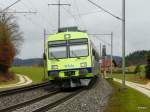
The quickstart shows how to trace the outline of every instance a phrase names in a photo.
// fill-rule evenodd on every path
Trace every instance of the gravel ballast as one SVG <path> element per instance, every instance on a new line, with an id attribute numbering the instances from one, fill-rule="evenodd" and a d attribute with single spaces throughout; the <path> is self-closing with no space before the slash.
<path id="1" fill-rule="evenodd" d="M 103 112 L 104 109 L 106 105 L 110 95 L 112 92 L 112 88 L 106 80 L 100 78 L 98 81 L 98 83 L 92 88 L 88 90 L 82 92 L 76 96 L 64 103 L 48 111 L 49 112 Z"/>
<path id="2" fill-rule="evenodd" d="M 97 84 L 92 87 L 91 89 L 85 90 L 80 93 L 74 97 L 58 106 L 48 111 L 49 112 L 103 112 L 105 106 L 106 106 L 110 93 L 111 95 L 112 89 L 112 88 L 106 80 L 99 78 Z M 43 95 L 47 94 L 48 92 L 42 89 L 38 89 L 40 90 L 33 90 L 28 92 L 15 94 L 13 95 L 2 97 L 0 99 L 0 109 L 2 109 L 11 106 L 15 104 L 18 104 L 22 102 L 36 98 Z M 62 93 L 55 95 L 52 97 L 45 99 L 43 99 L 43 101 L 38 102 L 33 105 L 30 105 L 25 107 L 21 109 L 16 110 L 15 112 L 30 112 L 39 108 L 60 98 L 69 94 L 71 93 L 69 92 L 64 92 L 66 93 Z"/>
<path id="3" fill-rule="evenodd" d="M 64 97 L 69 95 L 71 93 L 59 93 L 57 94 L 52 97 L 47 98 L 33 104 L 31 104 L 23 108 L 19 109 L 18 109 L 12 112 L 31 112 L 36 110 L 47 105 L 47 104 L 52 103 Z"/>
<path id="4" fill-rule="evenodd" d="M 47 92 L 49 91 L 45 91 L 44 89 L 35 89 L 37 90 L 32 90 L 28 91 L 15 94 L 7 96 L 0 97 L 0 110 L 3 109 L 4 109 L 11 106 L 24 102 L 29 100 L 37 98 L 41 96 L 43 96 L 49 93 Z"/>

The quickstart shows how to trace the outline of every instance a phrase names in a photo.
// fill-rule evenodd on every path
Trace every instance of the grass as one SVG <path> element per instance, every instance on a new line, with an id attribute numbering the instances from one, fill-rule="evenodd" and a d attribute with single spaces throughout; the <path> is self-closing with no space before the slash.
<path id="1" fill-rule="evenodd" d="M 0 82 L 0 86 L 12 84 L 14 84 L 18 82 L 19 82 L 19 77 L 17 76 L 14 77 L 16 78 L 6 81 L 4 81 Z"/>
<path id="2" fill-rule="evenodd" d="M 146 79 L 144 74 L 140 74 L 142 75 L 140 76 L 136 74 L 126 74 L 126 80 L 129 81 L 142 84 L 148 84 L 146 83 L 150 82 L 150 80 Z M 114 73 L 113 76 L 115 78 L 122 79 L 122 74 L 120 74 Z"/>
<path id="3" fill-rule="evenodd" d="M 129 72 L 134 72 L 136 67 L 137 66 L 130 66 L 128 67 L 127 68 Z M 145 66 L 147 65 L 140 65 L 140 71 L 145 72 Z"/>
<path id="4" fill-rule="evenodd" d="M 33 79 L 33 83 L 41 83 L 43 81 L 44 77 L 43 68 L 41 67 L 13 67 L 9 70 L 17 74 L 24 75 L 28 76 L 32 81 Z"/>
<path id="5" fill-rule="evenodd" d="M 109 81 L 112 86 L 114 89 L 113 93 L 110 97 L 108 103 L 104 112 L 150 112 L 150 98 L 143 94 L 131 88 L 127 87 L 127 90 L 123 92 L 120 92 L 119 89 L 121 87 L 119 83 L 111 81 Z"/>

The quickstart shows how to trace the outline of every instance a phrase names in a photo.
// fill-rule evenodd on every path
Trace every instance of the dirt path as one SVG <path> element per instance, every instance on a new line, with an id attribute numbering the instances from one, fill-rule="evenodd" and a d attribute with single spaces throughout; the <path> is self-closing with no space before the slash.
<path id="1" fill-rule="evenodd" d="M 147 88 L 150 89 L 150 82 L 144 86 Z"/>
<path id="2" fill-rule="evenodd" d="M 19 78 L 19 82 L 15 84 L 12 84 L 0 86 L 0 89 L 5 89 L 9 88 L 22 86 L 27 85 L 32 83 L 32 80 L 27 77 L 28 76 L 22 75 L 17 74 L 17 75 Z"/>
<path id="3" fill-rule="evenodd" d="M 150 87 L 148 86 L 147 88 L 147 85 L 144 85 L 140 84 L 127 81 L 126 80 L 126 85 L 134 89 L 135 89 L 149 97 L 150 97 Z M 114 81 L 121 83 L 122 83 L 122 80 L 114 78 Z"/>

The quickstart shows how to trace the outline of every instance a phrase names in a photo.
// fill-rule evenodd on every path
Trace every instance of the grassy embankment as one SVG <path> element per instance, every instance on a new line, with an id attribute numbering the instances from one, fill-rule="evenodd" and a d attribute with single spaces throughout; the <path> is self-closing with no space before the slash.
<path id="1" fill-rule="evenodd" d="M 131 88 L 127 87 L 127 90 L 123 92 L 120 92 L 119 89 L 121 87 L 119 83 L 111 81 L 109 81 L 112 86 L 114 89 L 113 93 L 110 97 L 108 104 L 106 107 L 105 111 L 103 112 L 150 112 L 150 98 L 139 92 Z"/>
<path id="2" fill-rule="evenodd" d="M 130 74 L 126 73 L 126 80 L 129 81 L 142 84 L 146 84 L 146 83 L 150 82 L 150 80 L 146 79 L 145 76 L 145 65 L 141 65 L 140 67 L 140 71 L 142 72 L 135 74 L 134 73 L 136 66 L 131 66 L 127 67 L 128 71 L 129 73 L 130 71 Z M 122 79 L 122 73 L 113 73 L 113 77 L 115 78 Z"/>
<path id="3" fill-rule="evenodd" d="M 145 78 L 145 74 L 138 75 L 136 74 L 126 74 L 126 80 L 129 81 L 142 84 L 148 84 L 146 83 L 150 82 L 150 80 L 149 80 Z M 121 74 L 114 73 L 113 75 L 113 79 L 114 78 L 122 79 L 122 74 L 120 73 Z"/>
<path id="4" fill-rule="evenodd" d="M 19 80 L 18 76 L 14 76 L 14 78 L 12 79 L 7 80 L 9 79 L 3 79 L 6 78 L 2 76 L 4 75 L 0 74 L 0 86 L 12 84 L 14 84 L 18 82 L 19 82 Z"/>
<path id="5" fill-rule="evenodd" d="M 17 74 L 24 75 L 28 76 L 32 81 L 33 79 L 33 83 L 39 83 L 43 81 L 44 77 L 44 72 L 42 71 L 44 71 L 42 67 L 13 67 L 9 70 Z"/>

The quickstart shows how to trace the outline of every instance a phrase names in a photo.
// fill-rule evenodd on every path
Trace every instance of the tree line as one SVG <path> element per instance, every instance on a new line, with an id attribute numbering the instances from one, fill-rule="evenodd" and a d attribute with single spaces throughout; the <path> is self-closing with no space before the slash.
<path id="1" fill-rule="evenodd" d="M 133 66 L 142 65 L 146 65 L 147 63 L 147 55 L 150 54 L 150 50 L 137 50 L 139 51 L 135 51 L 126 56 L 126 66 L 132 66 L 135 65 Z"/>
<path id="2" fill-rule="evenodd" d="M 126 58 L 126 65 L 129 66 L 134 66 L 132 65 L 136 66 L 135 70 L 135 74 L 140 74 L 141 70 L 141 65 L 146 65 L 144 66 L 145 70 L 145 77 L 148 79 L 150 79 L 150 50 L 144 50 L 140 51 L 136 51 L 132 53 L 129 54 Z"/>

